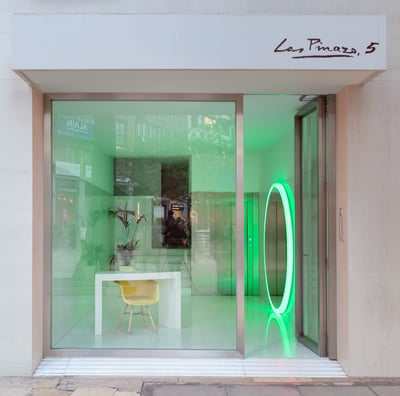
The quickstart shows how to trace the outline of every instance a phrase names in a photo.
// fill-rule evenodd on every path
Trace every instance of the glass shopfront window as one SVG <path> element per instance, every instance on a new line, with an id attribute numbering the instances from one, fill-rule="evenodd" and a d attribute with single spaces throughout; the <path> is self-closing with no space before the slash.
<path id="1" fill-rule="evenodd" d="M 143 349 L 236 350 L 236 245 L 235 213 L 236 203 L 236 110 L 234 101 L 97 101 L 52 100 L 52 163 L 51 240 L 51 349 Z M 157 291 L 151 291 L 146 279 L 155 281 Z M 141 315 L 142 305 L 148 305 L 155 329 L 145 306 Z"/>

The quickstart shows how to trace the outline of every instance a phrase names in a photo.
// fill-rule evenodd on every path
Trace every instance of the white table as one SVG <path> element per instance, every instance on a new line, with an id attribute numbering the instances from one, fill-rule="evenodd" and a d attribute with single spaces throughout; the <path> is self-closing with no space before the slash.
<path id="1" fill-rule="evenodd" d="M 159 284 L 160 289 L 159 310 L 159 326 L 177 329 L 181 329 L 181 273 L 177 271 L 173 272 L 130 272 L 109 271 L 105 272 L 100 272 L 95 274 L 95 335 L 102 335 L 102 290 L 103 282 L 108 281 L 124 280 L 128 281 L 135 280 L 156 280 Z"/>

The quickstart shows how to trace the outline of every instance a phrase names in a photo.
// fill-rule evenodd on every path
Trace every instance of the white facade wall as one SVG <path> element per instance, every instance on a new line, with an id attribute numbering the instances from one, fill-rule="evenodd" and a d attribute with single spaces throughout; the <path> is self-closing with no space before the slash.
<path id="1" fill-rule="evenodd" d="M 0 161 L 1 187 L 0 208 L 1 212 L 0 235 L 0 313 L 1 317 L 0 336 L 0 375 L 15 374 L 28 375 L 32 373 L 32 233 L 32 157 L 31 90 L 24 81 L 17 77 L 10 67 L 11 35 L 10 13 L 23 9 L 23 3 L 27 4 L 30 2 L 0 2 L 0 117 L 1 121 L 0 134 Z"/>
<path id="2" fill-rule="evenodd" d="M 338 97 L 339 152 L 338 157 L 338 206 L 343 208 L 345 226 L 344 241 L 338 241 L 338 358 L 349 375 L 370 376 L 400 376 L 398 361 L 400 354 L 400 315 L 398 315 L 400 303 L 400 244 L 397 236 L 400 223 L 400 180 L 396 172 L 400 167 L 400 156 L 396 154 L 400 144 L 399 124 L 400 68 L 399 48 L 400 36 L 400 2 L 396 0 L 376 1 L 321 0 L 266 2 L 255 0 L 206 0 L 199 2 L 188 2 L 184 0 L 132 1 L 125 0 L 86 2 L 78 0 L 63 2 L 45 2 L 38 0 L 2 0 L 0 4 L 0 105 L 1 133 L 0 150 L 2 195 L 0 201 L 2 220 L 0 227 L 1 270 L 0 283 L 0 375 L 31 375 L 38 358 L 36 330 L 31 327 L 38 306 L 32 307 L 32 284 L 40 288 L 40 280 L 33 282 L 35 275 L 32 270 L 32 115 L 31 88 L 10 70 L 11 34 L 11 14 L 16 13 L 60 13 L 205 14 L 269 14 L 273 15 L 302 14 L 386 14 L 388 27 L 388 70 L 362 87 L 350 87 L 343 90 Z"/>
<path id="3" fill-rule="evenodd" d="M 397 171 L 400 165 L 398 153 L 400 145 L 400 137 L 398 130 L 400 115 L 396 109 L 399 103 L 400 81 L 386 80 L 383 74 L 379 79 L 372 81 L 364 86 L 349 88 L 339 95 L 339 107 L 347 112 L 346 129 L 339 132 L 344 141 L 343 151 L 339 154 L 339 158 L 346 154 L 347 174 L 341 181 L 339 193 L 339 207 L 345 208 L 343 213 L 347 228 L 343 242 L 339 242 L 338 274 L 339 278 L 339 327 L 339 359 L 349 374 L 356 376 L 399 376 L 398 360 L 400 353 L 400 342 L 397 335 L 400 329 L 400 320 L 397 313 L 400 300 L 398 281 L 400 277 L 400 252 L 398 240 L 398 229 L 400 222 L 400 209 L 397 203 L 400 196 L 400 186 Z"/>

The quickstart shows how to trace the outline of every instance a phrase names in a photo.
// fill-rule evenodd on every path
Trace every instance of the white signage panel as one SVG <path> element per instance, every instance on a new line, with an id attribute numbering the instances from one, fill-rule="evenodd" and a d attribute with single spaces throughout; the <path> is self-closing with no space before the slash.
<path id="1" fill-rule="evenodd" d="M 12 65 L 14 70 L 386 70 L 386 17 L 381 15 L 245 16 L 201 15 L 81 15 L 14 15 Z"/>

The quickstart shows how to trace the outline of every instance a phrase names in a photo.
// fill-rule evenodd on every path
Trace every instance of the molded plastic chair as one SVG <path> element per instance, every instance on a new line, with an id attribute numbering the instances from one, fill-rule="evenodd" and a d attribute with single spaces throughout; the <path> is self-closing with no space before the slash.
<path id="1" fill-rule="evenodd" d="M 118 323 L 118 328 L 120 328 L 123 318 L 126 313 L 128 306 L 130 307 L 130 313 L 128 329 L 128 334 L 131 334 L 133 315 L 141 313 L 146 326 L 145 315 L 149 316 L 153 329 L 156 333 L 157 330 L 152 317 L 149 307 L 149 305 L 158 303 L 159 299 L 159 284 L 153 280 L 139 280 L 137 281 L 115 281 L 120 287 L 121 296 L 125 304 Z M 140 312 L 136 313 L 134 311 L 135 306 L 140 306 Z M 144 314 L 143 307 L 146 307 L 147 313 Z"/>

